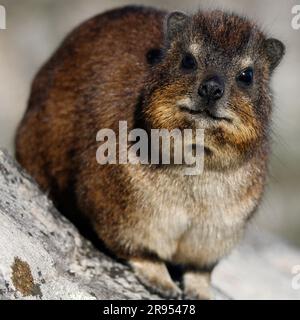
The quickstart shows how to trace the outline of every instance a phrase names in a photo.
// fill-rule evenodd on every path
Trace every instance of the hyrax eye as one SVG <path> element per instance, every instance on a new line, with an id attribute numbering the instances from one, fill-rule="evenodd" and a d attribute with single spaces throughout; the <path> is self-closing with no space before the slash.
<path id="1" fill-rule="evenodd" d="M 181 64 L 182 69 L 187 70 L 195 70 L 197 67 L 197 62 L 195 58 L 192 54 L 187 53 L 183 58 Z"/>
<path id="2" fill-rule="evenodd" d="M 253 74 L 254 76 L 253 68 L 248 68 L 239 73 L 241 74 L 239 74 L 237 77 L 237 79 L 236 79 L 238 83 L 244 86 L 250 86 L 253 82 Z"/>

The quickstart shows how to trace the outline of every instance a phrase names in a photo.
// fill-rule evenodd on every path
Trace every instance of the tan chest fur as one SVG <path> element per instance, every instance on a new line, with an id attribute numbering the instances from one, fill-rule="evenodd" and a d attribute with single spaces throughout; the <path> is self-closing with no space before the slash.
<path id="1" fill-rule="evenodd" d="M 144 178 L 138 182 L 137 205 L 139 209 L 134 240 L 158 255 L 161 259 L 179 263 L 187 263 L 195 265 L 209 265 L 228 253 L 238 241 L 242 235 L 247 217 L 256 205 L 252 196 L 245 196 L 251 184 L 249 165 L 245 166 L 231 173 L 208 172 L 198 176 L 184 176 L 180 171 L 173 174 L 169 172 L 161 173 L 152 172 L 148 174 L 144 172 Z M 131 167 L 132 179 L 135 179 L 137 167 Z"/>

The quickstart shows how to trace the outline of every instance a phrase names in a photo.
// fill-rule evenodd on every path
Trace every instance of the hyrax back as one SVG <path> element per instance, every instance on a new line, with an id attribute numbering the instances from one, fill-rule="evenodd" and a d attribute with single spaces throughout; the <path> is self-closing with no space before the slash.
<path id="1" fill-rule="evenodd" d="M 132 125 L 135 104 L 138 96 L 143 86 L 143 80 L 148 68 L 146 55 L 149 48 L 156 48 L 160 46 L 162 41 L 162 34 L 161 25 L 164 14 L 151 9 L 141 9 L 132 7 L 109 12 L 91 19 L 73 31 L 66 39 L 54 55 L 40 71 L 34 81 L 27 111 L 17 133 L 16 146 L 17 158 L 33 175 L 43 188 L 48 191 L 60 194 L 70 187 L 70 181 L 78 172 L 78 167 L 83 162 L 77 158 L 83 151 L 87 152 L 89 146 L 93 151 L 93 160 L 95 160 L 95 140 L 97 131 L 102 128 L 117 128 L 118 120 L 126 119 Z"/>
<path id="2" fill-rule="evenodd" d="M 176 296 L 181 292 L 170 278 L 164 263 L 180 264 L 185 268 L 184 279 L 185 293 L 196 298 L 209 298 L 209 275 L 212 268 L 240 239 L 245 225 L 259 203 L 264 188 L 269 144 L 268 130 L 271 111 L 271 102 L 268 82 L 271 74 L 285 51 L 279 40 L 267 39 L 251 21 L 218 11 L 187 16 L 181 13 L 170 14 L 150 8 L 128 7 L 109 12 L 89 20 L 72 32 L 34 80 L 28 108 L 17 133 L 16 144 L 17 158 L 58 205 L 73 211 L 74 203 L 81 215 L 87 218 L 99 237 L 112 252 L 131 263 L 143 283 L 169 296 Z M 205 165 L 203 175 L 185 177 L 176 166 L 126 165 L 99 165 L 96 160 L 96 133 L 103 128 L 109 128 L 118 133 L 119 121 L 127 121 L 128 129 L 141 128 L 146 129 L 205 128 Z"/>

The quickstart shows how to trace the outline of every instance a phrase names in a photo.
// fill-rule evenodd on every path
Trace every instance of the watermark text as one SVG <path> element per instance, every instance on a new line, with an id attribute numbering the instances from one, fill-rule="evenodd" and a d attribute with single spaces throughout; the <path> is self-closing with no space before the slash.
<path id="1" fill-rule="evenodd" d="M 295 30 L 300 30 L 300 5 L 296 5 L 292 7 L 292 11 L 293 17 L 291 23 L 292 28 Z"/>
<path id="2" fill-rule="evenodd" d="M 0 30 L 5 30 L 6 28 L 6 10 L 4 6 L 2 5 L 0 5 Z"/>
<path id="3" fill-rule="evenodd" d="M 117 133 L 110 128 L 106 128 L 99 130 L 96 137 L 96 141 L 101 143 L 96 152 L 96 160 L 100 165 L 111 164 L 137 164 L 148 165 L 146 164 L 156 165 L 160 164 L 165 165 L 184 165 L 184 175 L 198 175 L 203 172 L 204 162 L 204 129 L 186 129 L 182 130 L 178 129 L 169 130 L 165 129 L 151 129 L 150 135 L 146 130 L 138 128 L 128 131 L 127 121 L 120 121 Z"/>

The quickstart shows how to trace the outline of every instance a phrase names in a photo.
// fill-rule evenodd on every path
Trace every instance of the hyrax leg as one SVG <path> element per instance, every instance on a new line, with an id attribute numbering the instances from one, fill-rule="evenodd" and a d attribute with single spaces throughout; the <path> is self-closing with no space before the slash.
<path id="1" fill-rule="evenodd" d="M 134 270 L 139 280 L 150 290 L 163 296 L 167 298 L 175 298 L 180 297 L 181 291 L 171 278 L 166 266 L 163 262 L 147 260 L 145 259 L 131 259 L 130 263 Z"/>
<path id="2" fill-rule="evenodd" d="M 186 298 L 191 299 L 204 300 L 208 300 L 213 299 L 213 296 L 211 290 L 211 271 L 205 271 L 187 270 L 184 274 L 183 276 L 184 294 Z"/>

